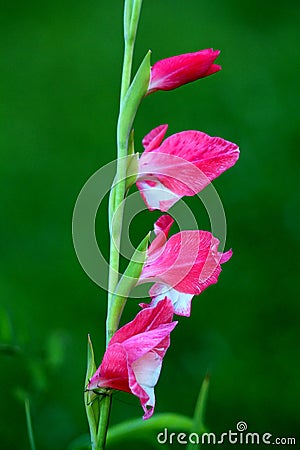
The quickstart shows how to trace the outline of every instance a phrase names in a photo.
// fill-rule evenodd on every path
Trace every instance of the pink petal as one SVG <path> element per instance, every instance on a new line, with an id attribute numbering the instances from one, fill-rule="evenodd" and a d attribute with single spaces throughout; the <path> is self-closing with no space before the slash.
<path id="1" fill-rule="evenodd" d="M 219 241 L 208 232 L 195 230 L 183 231 L 172 236 L 166 243 L 158 258 L 149 262 L 147 261 L 143 268 L 140 280 L 155 281 L 165 284 L 181 292 L 192 294 L 199 294 L 210 285 L 216 283 L 221 270 L 220 261 L 222 254 L 217 252 L 217 248 Z"/>
<path id="2" fill-rule="evenodd" d="M 144 147 L 145 151 L 150 151 L 159 146 L 161 143 L 165 135 L 168 128 L 167 124 L 163 125 L 161 125 L 152 130 L 143 138 L 142 143 Z"/>
<path id="3" fill-rule="evenodd" d="M 223 253 L 220 259 L 220 263 L 222 264 L 227 262 L 232 256 L 233 253 L 231 248 L 230 250 L 226 251 L 228 252 Z"/>
<path id="4" fill-rule="evenodd" d="M 154 225 L 154 231 L 156 236 L 159 236 L 162 231 L 163 233 L 166 237 L 167 238 L 171 227 L 174 222 L 174 221 L 170 215 L 163 215 L 158 218 Z"/>
<path id="5" fill-rule="evenodd" d="M 196 194 L 202 190 L 213 180 L 225 171 L 234 165 L 239 156 L 239 150 L 237 145 L 218 137 L 212 137 L 202 132 L 193 130 L 177 133 L 169 137 L 157 148 L 152 149 L 142 154 L 139 160 L 139 171 L 137 185 L 145 202 L 150 210 L 155 209 L 159 209 L 165 211 L 183 196 L 191 196 Z"/>
<path id="6" fill-rule="evenodd" d="M 127 339 L 123 344 L 123 346 L 128 356 L 128 364 L 132 364 L 132 363 L 157 347 L 161 348 L 161 356 L 163 357 L 166 351 L 169 346 L 169 337 L 171 332 L 176 326 L 177 322 L 172 322 L 162 325 L 160 325 L 153 330 L 144 332 Z M 161 345 L 163 341 L 164 345 Z"/>
<path id="7" fill-rule="evenodd" d="M 217 72 L 221 70 L 222 68 L 221 66 L 216 64 L 212 64 L 211 66 L 206 73 L 205 76 L 208 76 Z"/>
<path id="8" fill-rule="evenodd" d="M 128 381 L 128 371 L 127 356 L 126 351 L 121 344 L 116 343 L 110 346 L 108 351 L 106 351 L 100 366 L 92 377 L 87 387 L 90 390 L 96 389 L 100 387 L 108 387 L 120 390 L 127 392 L 130 392 L 130 389 Z"/>
<path id="9" fill-rule="evenodd" d="M 218 137 L 212 137 L 203 132 L 194 130 L 190 130 L 174 134 L 166 139 L 156 151 L 179 157 L 194 164 L 204 172 L 211 180 L 233 165 L 237 160 L 239 156 L 239 150 L 237 145 L 231 142 Z"/>
<path id="10" fill-rule="evenodd" d="M 109 346 L 115 343 L 122 343 L 126 340 L 136 335 L 156 328 L 160 325 L 172 322 L 173 314 L 173 310 L 172 303 L 167 298 L 165 302 L 161 302 L 161 305 L 157 305 L 157 308 L 148 309 L 146 314 L 144 310 L 140 311 L 133 320 L 122 327 L 115 333 L 110 341 Z"/>
<path id="11" fill-rule="evenodd" d="M 189 53 L 171 57 L 158 61 L 151 69 L 151 77 L 148 94 L 158 90 L 170 90 L 209 75 L 221 69 L 221 67 L 213 64 L 220 52 L 220 50 L 206 49 L 197 52 Z"/>
<path id="12" fill-rule="evenodd" d="M 164 245 L 166 241 L 171 227 L 174 221 L 171 216 L 167 215 L 163 215 L 155 222 L 154 226 L 154 230 L 156 237 L 152 242 L 148 250 L 148 258 L 156 258 L 158 255 L 155 253 L 159 252 Z"/>
<path id="13" fill-rule="evenodd" d="M 159 377 L 163 358 L 170 344 L 170 334 L 178 322 L 172 322 L 173 312 L 173 308 L 171 300 L 164 298 L 158 305 L 151 308 L 144 309 L 138 313 L 134 320 L 129 323 L 118 330 L 110 341 L 105 353 L 101 364 L 89 382 L 87 389 L 92 390 L 102 387 L 109 387 L 132 393 L 139 398 L 145 413 L 143 418 L 147 419 L 153 414 L 155 403 L 154 388 Z M 168 218 L 158 221 L 157 228 L 161 233 L 163 229 L 168 228 Z"/>

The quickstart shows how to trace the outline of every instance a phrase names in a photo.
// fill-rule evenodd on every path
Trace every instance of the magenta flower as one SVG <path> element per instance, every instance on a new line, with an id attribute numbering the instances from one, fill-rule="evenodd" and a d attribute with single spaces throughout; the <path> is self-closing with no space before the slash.
<path id="1" fill-rule="evenodd" d="M 237 145 L 218 137 L 212 137 L 202 132 L 191 130 L 174 134 L 162 142 L 169 125 L 160 125 L 147 134 L 143 140 L 144 151 L 139 159 L 138 174 L 136 184 L 149 210 L 158 209 L 162 211 L 166 211 L 183 196 L 191 196 L 198 193 L 207 186 L 210 182 L 235 164 L 239 156 L 239 150 Z"/>
<path id="2" fill-rule="evenodd" d="M 218 251 L 219 241 L 208 231 L 190 230 L 182 231 L 172 236 L 167 240 L 169 230 L 174 220 L 169 215 L 164 215 L 158 219 L 154 229 L 156 236 L 149 248 L 147 258 L 139 282 L 144 282 L 155 281 L 149 292 L 152 302 L 149 304 L 141 304 L 142 308 L 157 305 L 166 296 L 172 301 L 174 309 L 174 313 L 185 316 L 190 316 L 191 305 L 191 301 L 194 295 L 199 295 L 208 287 L 213 284 L 217 283 L 219 275 L 221 271 L 221 264 L 227 262 L 233 254 L 231 250 L 224 253 Z"/>
<path id="3" fill-rule="evenodd" d="M 149 94 L 158 90 L 171 90 L 193 81 L 208 76 L 222 69 L 220 65 L 213 64 L 220 52 L 219 50 L 214 50 L 211 48 L 195 52 L 183 54 L 161 60 L 155 63 L 151 69 L 151 75 L 148 93 Z"/>
<path id="4" fill-rule="evenodd" d="M 163 358 L 170 344 L 170 334 L 178 322 L 172 322 L 173 314 L 172 302 L 168 299 L 164 299 L 152 308 L 148 308 L 140 311 L 137 315 L 134 320 L 125 325 L 116 332 L 109 343 L 100 366 L 92 377 L 87 388 L 89 390 L 94 390 L 101 387 L 107 387 L 132 393 L 138 397 L 145 413 L 142 419 L 147 419 L 151 417 L 154 411 L 155 401 L 154 389 L 159 377 L 162 365 Z"/>

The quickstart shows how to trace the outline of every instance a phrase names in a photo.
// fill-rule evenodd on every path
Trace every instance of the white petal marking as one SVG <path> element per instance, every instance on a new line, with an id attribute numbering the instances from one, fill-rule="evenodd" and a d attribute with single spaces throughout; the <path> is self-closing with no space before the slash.
<path id="1" fill-rule="evenodd" d="M 175 313 L 179 315 L 189 316 L 190 314 L 191 301 L 194 295 L 192 294 L 180 292 L 173 288 L 165 284 L 159 283 L 155 283 L 150 290 L 150 295 L 152 299 L 152 306 L 156 305 L 159 301 L 163 300 L 166 296 L 172 301 Z"/>
<path id="2" fill-rule="evenodd" d="M 138 181 L 140 191 L 141 191 L 148 206 L 152 209 L 159 209 L 165 211 L 178 201 L 182 197 L 180 197 L 169 189 L 164 186 L 163 184 L 158 181 L 155 181 L 155 186 L 149 186 L 146 180 Z"/>
<path id="3" fill-rule="evenodd" d="M 155 386 L 158 380 L 160 373 L 162 364 L 162 360 L 156 352 L 151 351 L 132 363 L 132 368 L 137 382 L 148 395 L 149 399 L 146 406 L 154 406 L 155 404 L 154 386 Z"/>

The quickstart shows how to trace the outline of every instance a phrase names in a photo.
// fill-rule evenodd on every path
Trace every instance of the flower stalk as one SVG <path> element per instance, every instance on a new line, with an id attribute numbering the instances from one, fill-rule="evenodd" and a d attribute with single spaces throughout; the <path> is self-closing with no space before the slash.
<path id="1" fill-rule="evenodd" d="M 124 55 L 121 84 L 120 107 L 117 130 L 117 169 L 116 178 L 111 190 L 109 210 L 110 220 L 110 248 L 109 271 L 108 294 L 107 324 L 106 329 L 106 345 L 108 345 L 109 341 L 116 330 L 118 326 L 118 314 L 112 315 L 113 310 L 112 306 L 114 299 L 114 294 L 119 278 L 119 264 L 120 256 L 119 252 L 120 246 L 124 207 L 123 202 L 126 190 L 126 177 L 128 146 L 129 136 L 131 130 L 123 126 L 123 123 L 132 123 L 134 117 L 130 117 L 132 114 L 130 110 L 127 113 L 126 102 L 126 96 L 128 92 L 130 84 L 132 67 L 133 53 L 136 35 L 142 2 L 142 0 L 125 0 L 124 13 Z"/>
<path id="2" fill-rule="evenodd" d="M 128 392 L 138 397 L 144 412 L 143 420 L 150 418 L 154 412 L 155 402 L 154 388 L 157 383 L 165 354 L 170 344 L 170 334 L 178 322 L 173 322 L 173 314 L 190 316 L 192 296 L 201 294 L 206 288 L 218 281 L 221 265 L 229 260 L 232 254 L 231 250 L 224 253 L 218 250 L 219 240 L 209 232 L 198 230 L 184 230 L 167 238 L 174 219 L 167 215 L 161 216 L 154 224 L 155 238 L 149 246 L 150 232 L 142 241 L 135 251 L 123 275 L 119 276 L 121 238 L 125 200 L 129 189 L 135 182 L 148 209 L 153 210 L 168 211 L 181 197 L 196 195 L 223 172 L 233 166 L 239 157 L 238 145 L 218 137 L 212 137 L 200 131 L 190 130 L 176 133 L 163 141 L 168 125 L 161 125 L 152 130 L 143 139 L 144 152 L 140 155 L 134 152 L 134 139 L 133 124 L 139 105 L 145 96 L 159 90 L 171 90 L 219 71 L 222 67 L 213 63 L 219 54 L 219 50 L 207 49 L 167 58 L 150 66 L 150 50 L 145 56 L 132 81 L 132 65 L 135 41 L 142 4 L 142 0 L 124 0 L 124 52 L 120 96 L 120 105 L 117 126 L 117 161 L 116 174 L 110 192 L 108 213 L 109 219 L 110 247 L 107 314 L 106 321 L 106 349 L 101 365 L 96 369 L 92 344 L 88 340 L 88 364 L 86 378 L 85 405 L 90 429 L 90 441 L 92 450 L 104 450 L 105 446 L 112 400 L 112 393 L 115 389 Z M 142 309 L 131 322 L 119 328 L 120 319 L 129 294 L 136 285 L 149 281 L 154 283 L 149 292 L 151 303 L 139 303 Z"/>
<path id="3" fill-rule="evenodd" d="M 100 412 L 98 429 L 96 443 L 95 450 L 103 450 L 105 449 L 107 433 L 111 407 L 112 399 L 112 395 L 110 394 L 105 394 L 101 400 L 100 407 Z"/>
<path id="4" fill-rule="evenodd" d="M 120 256 L 119 251 L 121 240 L 122 225 L 124 208 L 123 201 L 125 197 L 126 187 L 126 180 L 127 160 L 129 135 L 132 127 L 125 128 L 122 123 L 132 124 L 134 117 L 127 117 L 131 114 L 130 107 L 126 117 L 126 100 L 130 84 L 132 67 L 133 53 L 135 40 L 142 3 L 142 0 L 125 0 L 124 11 L 124 54 L 121 85 L 120 106 L 117 131 L 117 169 L 116 178 L 111 190 L 109 204 L 110 244 L 108 293 L 107 321 L 106 330 L 106 347 L 118 327 L 121 312 L 124 306 L 124 302 L 119 302 L 119 312 L 118 305 L 114 305 L 114 295 L 119 279 L 119 268 Z M 99 404 L 99 419 L 96 437 L 94 432 L 93 433 L 92 446 L 92 450 L 104 450 L 105 446 L 112 399 L 111 394 L 105 394 Z M 95 426 L 92 426 L 93 431 L 95 430 Z"/>

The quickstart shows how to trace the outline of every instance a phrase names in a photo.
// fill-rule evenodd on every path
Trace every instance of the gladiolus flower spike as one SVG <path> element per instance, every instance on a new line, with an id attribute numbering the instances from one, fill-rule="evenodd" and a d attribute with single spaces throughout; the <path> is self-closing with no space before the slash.
<path id="1" fill-rule="evenodd" d="M 154 387 L 158 380 L 160 373 L 164 356 L 170 344 L 170 334 L 178 322 L 172 322 L 173 316 L 173 309 L 172 302 L 166 298 L 152 308 L 143 309 L 137 315 L 134 320 L 120 328 L 113 336 L 109 343 L 100 366 L 92 377 L 87 387 L 88 390 L 96 390 L 105 387 L 116 389 L 134 394 L 140 399 L 141 405 L 145 413 L 142 419 L 147 419 L 151 417 L 154 411 L 155 403 Z"/>
<path id="2" fill-rule="evenodd" d="M 183 54 L 161 60 L 155 63 L 151 69 L 151 75 L 148 93 L 149 94 L 158 90 L 163 90 L 165 91 L 174 89 L 198 79 L 203 78 L 221 70 L 221 66 L 213 63 L 221 51 L 215 50 L 211 48 L 195 52 Z"/>
<path id="3" fill-rule="evenodd" d="M 239 150 L 237 145 L 218 137 L 212 137 L 202 132 L 192 130 L 180 132 L 172 135 L 163 141 L 168 125 L 162 125 L 157 127 L 145 136 L 142 142 L 145 150 L 140 157 L 138 164 L 138 172 L 136 184 L 149 210 L 158 209 L 165 212 L 184 196 L 192 196 L 200 192 L 213 180 L 235 164 L 239 157 Z"/>
<path id="4" fill-rule="evenodd" d="M 144 308 L 152 307 L 158 304 L 166 296 L 172 301 L 174 309 L 174 313 L 184 316 L 190 316 L 191 306 L 191 301 L 194 295 L 199 295 L 208 287 L 213 284 L 217 283 L 219 275 L 221 271 L 221 265 L 229 260 L 233 254 L 231 250 L 224 253 L 218 251 L 219 241 L 210 232 L 197 230 L 185 230 L 173 235 L 167 240 L 168 233 L 174 220 L 168 215 L 164 215 L 158 219 L 154 229 L 156 236 L 148 250 L 148 255 L 143 269 L 141 275 L 139 283 L 155 281 L 155 283 L 150 289 L 149 294 L 152 299 L 150 304 L 143 303 L 139 305 Z"/>

